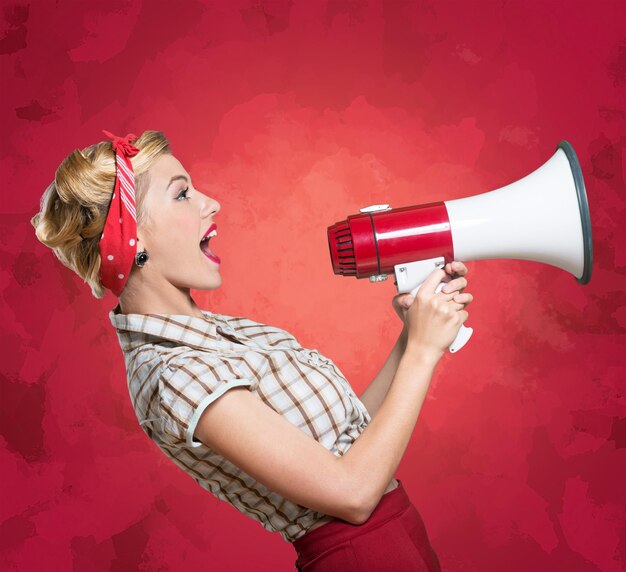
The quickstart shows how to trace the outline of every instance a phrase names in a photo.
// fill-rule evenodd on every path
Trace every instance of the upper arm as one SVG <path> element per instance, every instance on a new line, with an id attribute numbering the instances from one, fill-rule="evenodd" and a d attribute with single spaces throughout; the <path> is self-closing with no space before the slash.
<path id="1" fill-rule="evenodd" d="M 237 366 L 219 356 L 193 351 L 172 359 L 160 378 L 159 397 L 165 432 L 177 443 L 184 443 L 191 448 L 205 445 L 251 476 L 269 489 L 293 502 L 317 511 L 352 522 L 362 512 L 358 490 L 350 490 L 345 463 L 313 438 L 299 429 L 248 390 L 254 381 L 243 375 Z"/>
<path id="2" fill-rule="evenodd" d="M 300 430 L 248 391 L 239 389 L 230 391 L 209 406 L 201 415 L 195 431 L 196 437 L 217 453 L 229 460 L 256 480 L 290 501 L 317 511 L 355 523 L 360 512 L 357 497 L 358 491 L 351 491 L 342 461 L 314 439 Z"/>

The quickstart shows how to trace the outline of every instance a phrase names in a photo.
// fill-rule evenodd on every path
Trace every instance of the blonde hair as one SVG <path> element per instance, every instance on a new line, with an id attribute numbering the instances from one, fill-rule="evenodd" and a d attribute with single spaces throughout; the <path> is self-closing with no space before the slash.
<path id="1" fill-rule="evenodd" d="M 94 297 L 103 298 L 106 293 L 99 276 L 101 263 L 99 245 L 115 183 L 116 169 L 112 141 L 108 140 L 88 146 L 82 150 L 76 149 L 64 159 L 56 171 L 54 179 L 45 190 L 40 202 L 40 211 L 30 219 L 38 240 L 51 249 L 62 264 L 74 271 L 90 286 Z M 143 206 L 146 191 L 149 185 L 149 169 L 156 159 L 163 154 L 171 154 L 170 144 L 161 131 L 145 131 L 138 139 L 131 143 L 141 151 L 130 159 L 135 173 L 137 225 L 143 225 L 149 221 L 149 214 Z"/>

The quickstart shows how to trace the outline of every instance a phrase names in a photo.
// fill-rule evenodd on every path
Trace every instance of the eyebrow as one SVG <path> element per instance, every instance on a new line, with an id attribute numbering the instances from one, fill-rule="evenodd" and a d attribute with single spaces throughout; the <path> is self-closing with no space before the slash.
<path id="1" fill-rule="evenodd" d="M 184 180 L 187 182 L 189 182 L 189 181 L 185 175 L 174 175 L 170 180 L 166 188 L 167 191 L 171 185 L 171 184 L 177 180 L 183 179 Z"/>

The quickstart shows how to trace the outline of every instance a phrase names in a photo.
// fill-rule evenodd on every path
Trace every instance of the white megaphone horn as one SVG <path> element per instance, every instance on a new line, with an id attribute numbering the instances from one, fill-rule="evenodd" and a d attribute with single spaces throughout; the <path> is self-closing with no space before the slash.
<path id="1" fill-rule="evenodd" d="M 574 148 L 566 141 L 561 141 L 552 157 L 539 168 L 525 177 L 502 188 L 465 198 L 393 209 L 388 205 L 373 205 L 361 209 L 359 213 L 328 227 L 328 241 L 334 273 L 359 278 L 369 277 L 371 282 L 386 280 L 389 274 L 394 274 L 398 293 L 410 292 L 413 296 L 431 271 L 453 260 L 463 261 L 504 258 L 534 261 L 557 267 L 571 273 L 580 284 L 587 284 L 591 278 L 593 255 L 591 222 L 582 172 Z M 467 342 L 473 330 L 462 325 L 449 351 L 456 352 Z M 437 293 L 444 286 L 443 282 L 437 288 Z"/>

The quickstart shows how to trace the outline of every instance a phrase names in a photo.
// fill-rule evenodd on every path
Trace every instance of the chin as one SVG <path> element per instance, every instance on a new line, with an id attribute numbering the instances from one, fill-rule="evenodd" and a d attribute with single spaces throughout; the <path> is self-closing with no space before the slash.
<path id="1" fill-rule="evenodd" d="M 200 285 L 193 289 L 202 290 L 214 290 L 220 287 L 222 283 L 222 278 L 219 274 L 216 279 L 211 280 L 207 282 L 205 281 Z"/>

